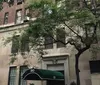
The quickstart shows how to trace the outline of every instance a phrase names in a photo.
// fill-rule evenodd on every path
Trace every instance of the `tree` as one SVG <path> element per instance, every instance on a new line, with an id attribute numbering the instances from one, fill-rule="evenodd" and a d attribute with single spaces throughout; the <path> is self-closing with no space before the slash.
<path id="1" fill-rule="evenodd" d="M 2 8 L 3 0 L 0 0 L 0 11 Z"/>
<path id="2" fill-rule="evenodd" d="M 37 0 L 39 1 L 35 1 L 29 5 L 29 9 L 35 11 L 33 10 L 37 10 L 37 15 L 35 20 L 34 21 L 30 20 L 29 22 L 29 26 L 27 30 L 26 29 L 23 35 L 22 33 L 22 36 L 27 35 L 29 36 L 30 43 L 32 43 L 31 46 L 33 47 L 35 46 L 40 47 L 44 45 L 43 42 L 43 37 L 48 36 L 52 38 L 53 40 L 53 42 L 59 42 L 65 45 L 70 44 L 74 46 L 77 51 L 76 55 L 75 56 L 75 65 L 77 80 L 76 78 L 77 85 L 80 85 L 80 78 L 79 73 L 80 71 L 78 67 L 80 55 L 90 48 L 92 44 L 97 43 L 98 39 L 98 34 L 100 23 L 99 10 L 98 10 L 100 5 L 99 2 L 99 0 L 60 0 L 62 1 L 58 0 L 54 1 L 50 0 Z M 63 33 L 68 36 L 67 42 L 64 42 L 60 39 L 55 38 L 53 35 L 57 35 L 56 30 L 57 30 L 59 29 L 61 33 L 59 35 L 60 37 Z"/>

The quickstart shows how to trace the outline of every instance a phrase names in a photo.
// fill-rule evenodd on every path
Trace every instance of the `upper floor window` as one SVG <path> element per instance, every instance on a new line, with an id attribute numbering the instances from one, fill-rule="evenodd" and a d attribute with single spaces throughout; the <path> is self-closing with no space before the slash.
<path id="1" fill-rule="evenodd" d="M 4 16 L 4 24 L 7 24 L 8 22 L 9 13 L 7 11 Z"/>
<path id="2" fill-rule="evenodd" d="M 21 53 L 23 53 L 29 51 L 29 38 L 27 36 L 23 37 L 20 41 L 19 38 L 21 36 L 17 35 L 13 37 L 12 44 L 11 53 L 15 54 L 19 52 L 19 49 Z"/>
<path id="3" fill-rule="evenodd" d="M 18 53 L 19 45 L 19 35 L 15 36 L 14 35 L 12 42 L 12 43 L 11 53 L 15 53 L 13 54 Z"/>
<path id="4" fill-rule="evenodd" d="M 45 43 L 45 49 L 52 49 L 53 47 L 53 38 L 49 36 L 45 36 L 45 40 L 44 45 Z"/>
<path id="5" fill-rule="evenodd" d="M 65 34 L 63 30 L 57 29 L 57 35 L 56 35 L 58 43 L 57 41 L 57 48 L 64 47 L 65 47 Z"/>
<path id="6" fill-rule="evenodd" d="M 21 49 L 20 50 L 22 53 L 27 52 L 29 52 L 29 37 L 28 36 L 24 36 L 23 38 L 22 36 L 21 42 L 19 43 L 21 43 L 20 47 Z"/>
<path id="7" fill-rule="evenodd" d="M 57 48 L 65 47 L 65 34 L 64 30 L 58 29 L 57 28 L 56 35 L 56 44 Z M 55 37 L 53 35 L 51 36 L 47 35 L 49 36 L 45 36 L 45 40 L 44 45 L 45 45 L 45 49 L 52 49 L 53 48 L 53 44 L 54 40 L 52 37 Z"/>
<path id="8" fill-rule="evenodd" d="M 17 4 L 22 4 L 23 0 L 17 0 Z"/>
<path id="9" fill-rule="evenodd" d="M 9 6 L 13 6 L 14 4 L 14 0 L 7 0 L 7 1 L 9 5 Z"/>
<path id="10" fill-rule="evenodd" d="M 16 85 L 16 80 L 17 76 L 16 78 L 17 74 L 17 68 L 15 67 L 10 67 L 9 76 L 9 78 L 8 85 Z"/>
<path id="11" fill-rule="evenodd" d="M 22 9 L 18 10 L 16 12 L 16 21 L 15 19 L 16 24 L 18 24 L 22 22 Z"/>
<path id="12" fill-rule="evenodd" d="M 31 16 L 29 8 L 25 8 L 25 16 L 31 17 L 29 16 Z"/>
<path id="13" fill-rule="evenodd" d="M 26 7 L 24 14 L 24 22 L 25 22 L 29 21 L 31 16 L 30 15 L 29 9 L 27 8 Z"/>

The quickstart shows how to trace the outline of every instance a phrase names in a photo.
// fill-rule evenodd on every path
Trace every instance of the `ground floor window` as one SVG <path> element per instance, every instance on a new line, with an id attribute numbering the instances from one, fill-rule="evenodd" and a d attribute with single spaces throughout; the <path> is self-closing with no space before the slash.
<path id="1" fill-rule="evenodd" d="M 27 84 L 26 80 L 23 80 L 22 77 L 23 73 L 29 68 L 26 66 L 19 66 L 21 67 L 17 66 L 13 66 L 15 67 L 10 67 L 9 70 L 9 75 L 8 79 L 9 77 L 8 81 L 8 85 L 27 85 Z M 19 77 L 18 78 L 18 76 L 19 76 Z"/>
<path id="2" fill-rule="evenodd" d="M 26 80 L 23 80 L 22 77 L 23 73 L 29 68 L 26 66 L 21 66 L 20 68 L 19 81 L 19 85 L 27 85 L 27 84 Z"/>
<path id="3" fill-rule="evenodd" d="M 9 74 L 9 78 L 8 85 L 16 85 L 16 80 L 17 72 L 17 68 L 15 67 L 10 67 Z"/>

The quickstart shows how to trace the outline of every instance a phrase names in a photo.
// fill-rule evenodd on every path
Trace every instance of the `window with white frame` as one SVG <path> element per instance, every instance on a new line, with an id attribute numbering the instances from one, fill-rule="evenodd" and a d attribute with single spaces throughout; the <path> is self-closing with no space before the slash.
<path id="1" fill-rule="evenodd" d="M 4 16 L 4 24 L 7 24 L 8 22 L 9 13 L 7 11 Z"/>
<path id="2" fill-rule="evenodd" d="M 24 22 L 25 22 L 29 21 L 31 16 L 28 8 L 25 8 L 24 17 Z"/>
<path id="3" fill-rule="evenodd" d="M 22 21 L 22 9 L 18 10 L 16 12 L 16 21 L 15 19 L 16 24 L 20 24 Z"/>

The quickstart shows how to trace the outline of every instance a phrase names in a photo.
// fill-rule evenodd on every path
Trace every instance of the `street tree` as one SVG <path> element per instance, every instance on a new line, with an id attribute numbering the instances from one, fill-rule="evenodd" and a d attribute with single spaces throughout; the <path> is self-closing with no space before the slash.
<path id="1" fill-rule="evenodd" d="M 56 1 L 50 0 L 36 0 L 38 1 L 33 0 L 34 3 L 30 3 L 28 7 L 31 11 L 36 11 L 37 9 L 37 14 L 36 19 L 32 20 L 29 21 L 29 25 L 27 29 L 22 33 L 21 37 L 25 37 L 28 36 L 29 38 L 29 42 L 31 43 L 31 47 L 37 46 L 37 48 L 41 48 L 44 44 L 43 42 L 44 40 L 43 38 L 48 36 L 53 39 L 53 43 L 58 42 L 59 42 L 65 45 L 65 46 L 68 44 L 73 45 L 77 51 L 77 52 L 75 55 L 75 63 L 76 77 L 76 81 L 77 85 L 80 85 L 80 78 L 79 73 L 80 71 L 78 66 L 79 64 L 79 59 L 81 55 L 82 54 L 91 47 L 92 44 L 97 43 L 98 39 L 98 34 L 100 23 L 100 14 L 99 9 L 100 3 L 99 5 L 99 0 L 54 0 Z M 59 34 L 58 34 L 60 38 L 55 37 L 56 34 L 57 36 L 57 30 L 59 30 Z M 65 35 L 67 37 L 67 41 L 63 40 L 64 36 L 61 35 Z M 49 44 L 51 43 L 47 43 L 45 44 Z"/>
<path id="2" fill-rule="evenodd" d="M 3 0 L 0 0 L 0 11 L 2 8 Z"/>

